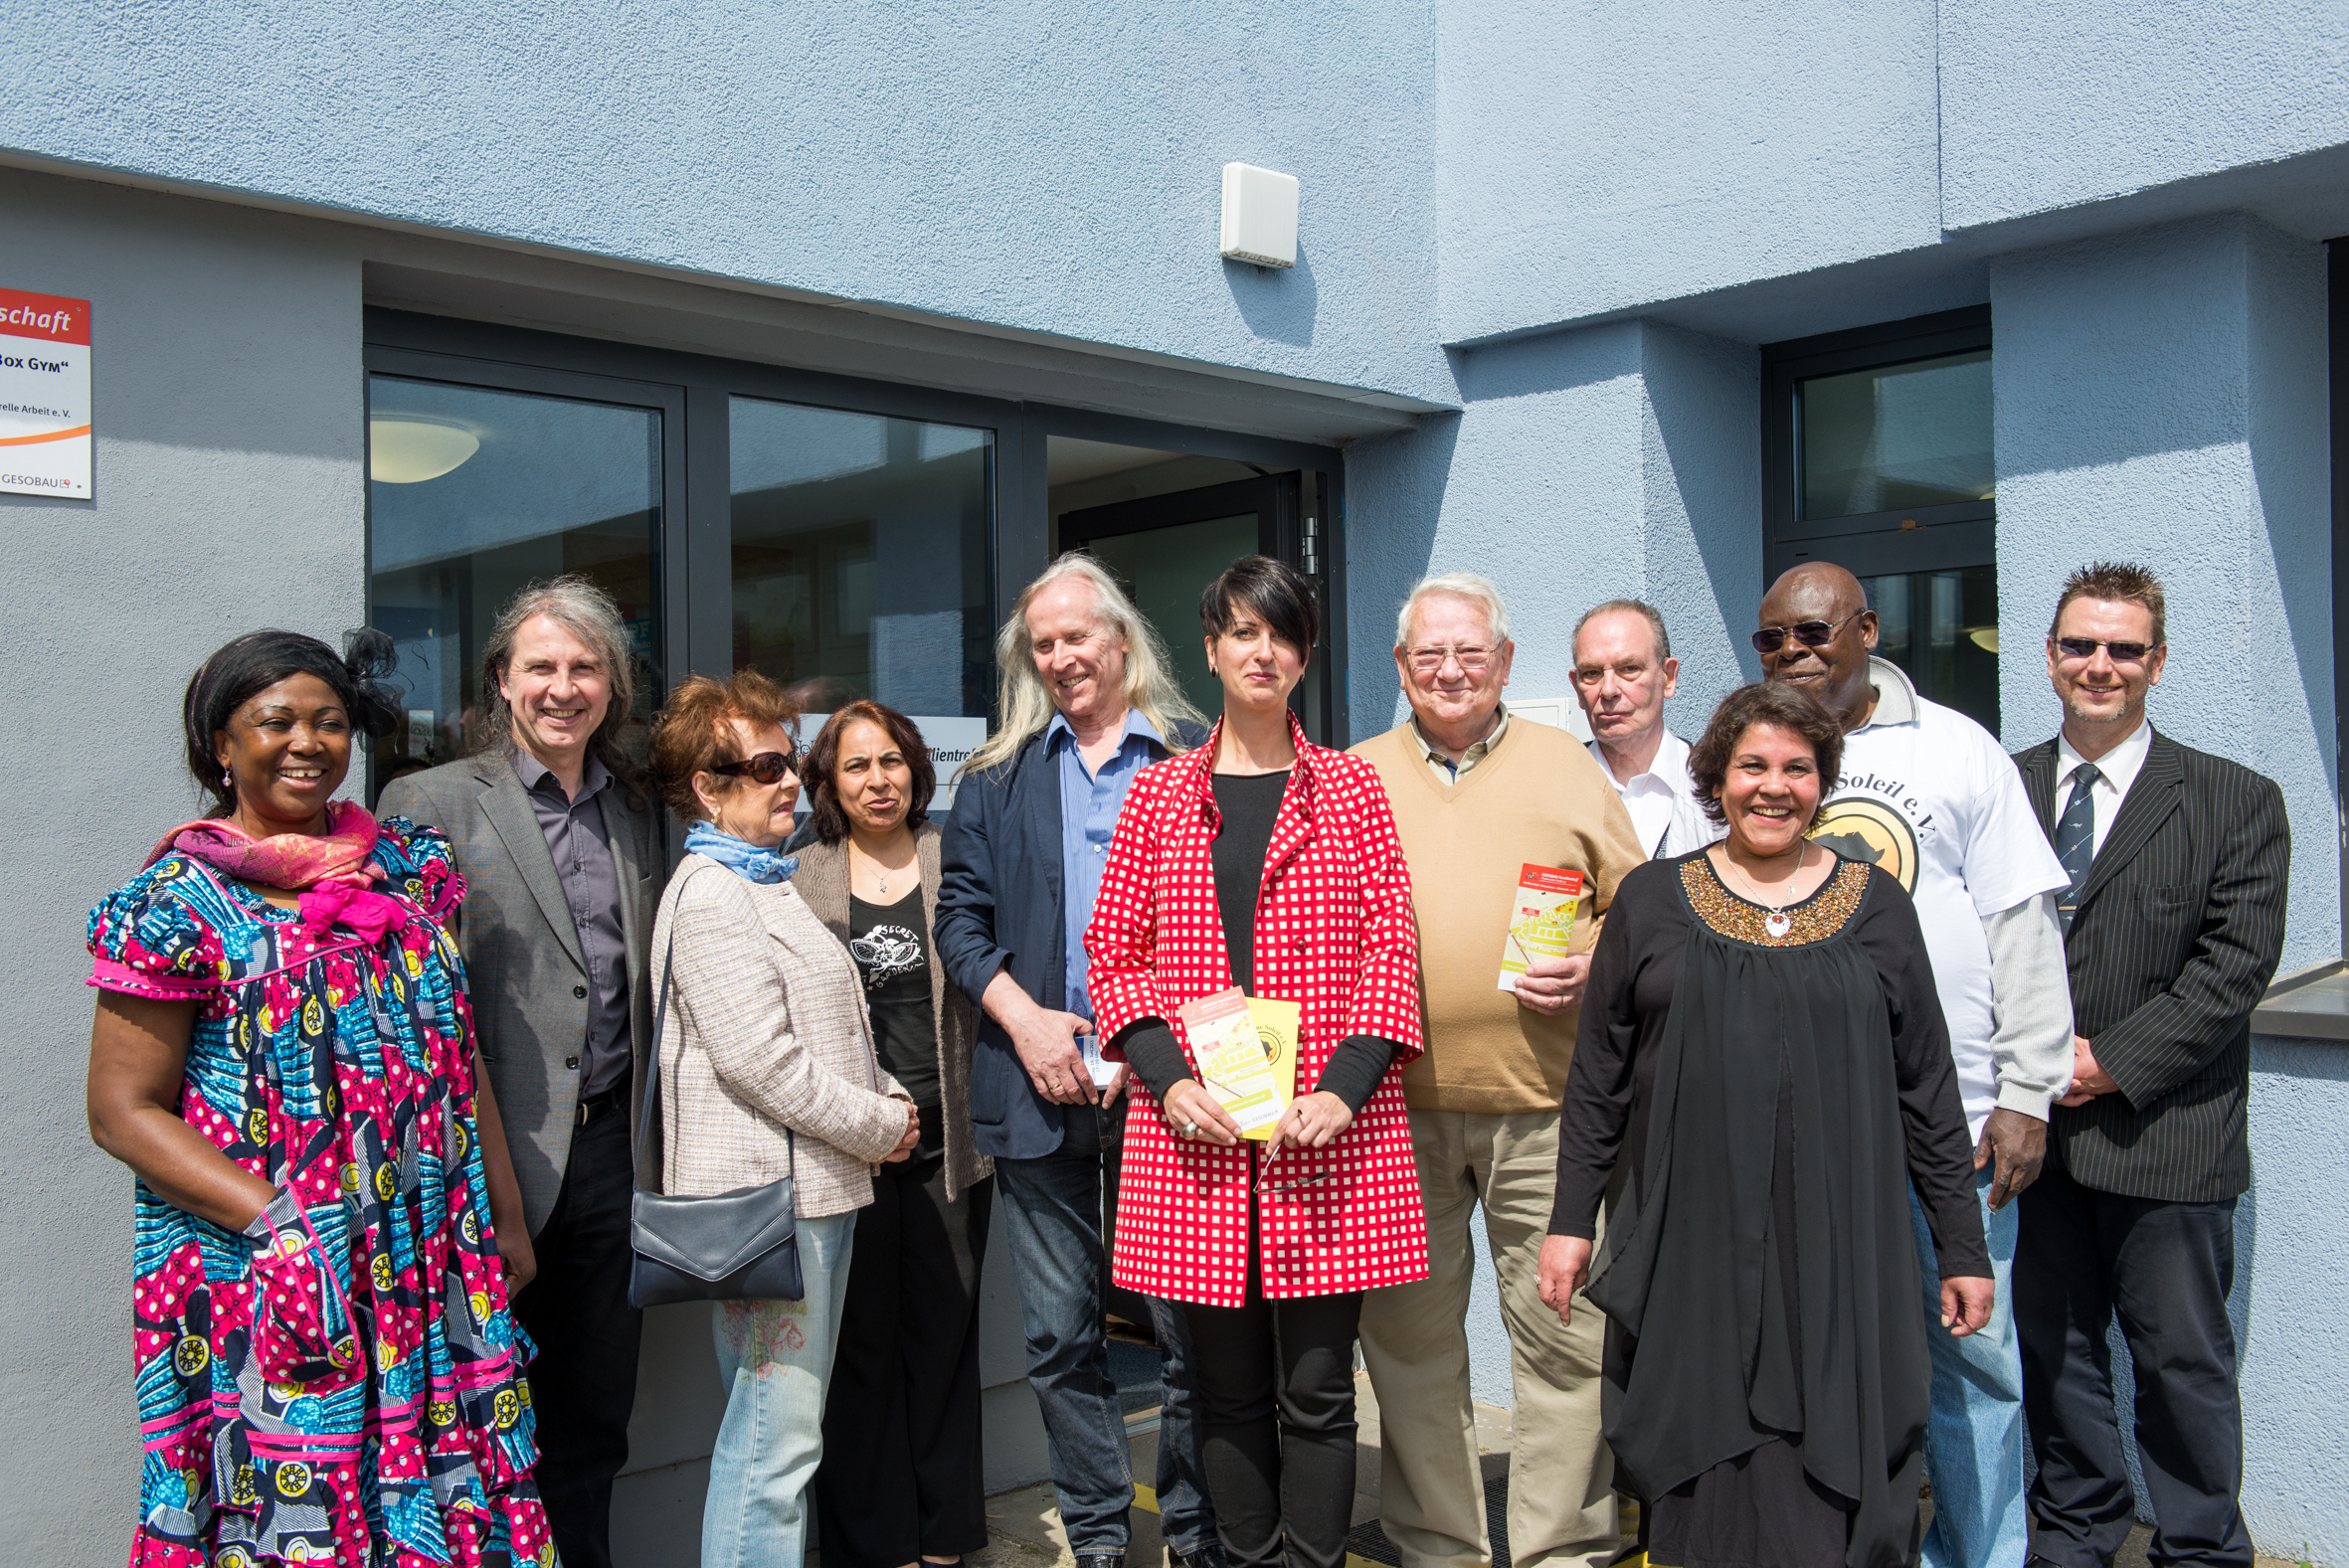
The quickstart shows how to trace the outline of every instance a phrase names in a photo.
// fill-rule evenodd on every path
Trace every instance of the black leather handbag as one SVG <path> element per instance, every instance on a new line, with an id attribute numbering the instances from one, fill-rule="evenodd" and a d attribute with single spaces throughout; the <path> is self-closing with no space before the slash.
<path id="1" fill-rule="evenodd" d="M 687 1301 L 801 1300 L 804 1284 L 797 1241 L 793 1174 L 763 1185 L 703 1196 L 668 1196 L 660 1191 L 663 1156 L 659 1112 L 660 1062 L 668 984 L 667 959 L 673 957 L 673 931 L 670 948 L 664 955 L 649 1075 L 635 1137 L 635 1187 L 632 1202 L 632 1268 L 628 1300 L 636 1308 Z M 796 1140 L 786 1128 L 790 1166 L 796 1167 Z"/>

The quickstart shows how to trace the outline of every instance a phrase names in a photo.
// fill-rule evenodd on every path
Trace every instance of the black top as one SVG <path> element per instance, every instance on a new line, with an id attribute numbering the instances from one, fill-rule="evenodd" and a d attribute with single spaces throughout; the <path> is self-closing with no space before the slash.
<path id="1" fill-rule="evenodd" d="M 895 904 L 878 905 L 850 896 L 849 951 L 865 985 L 879 1063 L 923 1110 L 935 1110 L 942 1103 L 931 977 L 931 949 L 918 881 Z"/>
<path id="2" fill-rule="evenodd" d="M 1704 851 L 1635 868 L 1620 884 L 1596 947 L 1563 1104 L 1552 1233 L 1587 1237 L 1622 1151 L 1626 1172 L 1587 1294 L 1608 1318 L 1603 1420 L 1612 1453 L 1646 1496 L 1659 1496 L 1778 1436 L 1798 1438 L 1806 1474 L 1855 1508 L 1848 1565 L 1899 1561 L 1914 1523 L 1914 1481 L 1902 1499 L 1898 1478 L 1922 1441 L 1931 1372 L 1907 1197 L 1913 1183 L 1946 1277 L 1989 1275 L 1964 1112 L 1921 929 L 1911 902 L 1894 877 L 1861 861 L 1840 860 L 1818 890 L 1777 917 L 1728 890 Z"/>
<path id="3" fill-rule="evenodd" d="M 631 1074 L 632 1057 L 631 982 L 622 907 L 622 886 L 602 803 L 620 795 L 609 774 L 593 756 L 586 761 L 579 796 L 568 796 L 558 779 L 524 748 L 515 748 L 512 764 L 529 799 L 562 888 L 588 971 L 588 1025 L 584 1043 L 580 1095 L 582 1100 L 609 1093 Z"/>
<path id="4" fill-rule="evenodd" d="M 1212 785 L 1221 822 L 1210 851 L 1218 908 L 1234 985 L 1253 994 L 1253 941 L 1256 904 L 1278 814 L 1291 775 L 1285 771 L 1261 775 L 1212 775 Z M 1316 1090 L 1335 1093 L 1357 1115 L 1394 1059 L 1397 1043 L 1380 1037 L 1359 1034 L 1342 1041 L 1325 1067 Z M 1144 1018 L 1129 1026 L 1120 1040 L 1135 1074 L 1154 1094 L 1194 1073 L 1164 1019 Z"/>

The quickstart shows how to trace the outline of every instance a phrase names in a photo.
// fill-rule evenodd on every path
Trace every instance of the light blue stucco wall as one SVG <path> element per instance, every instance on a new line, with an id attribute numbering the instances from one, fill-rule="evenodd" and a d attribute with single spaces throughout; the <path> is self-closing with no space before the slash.
<path id="1" fill-rule="evenodd" d="M 1447 402 L 1451 391 L 1434 324 L 1432 7 L 1368 0 L 1268 8 L 1235 0 L 1163 0 L 1109 7 L 1040 0 L 971 8 L 708 0 L 656 7 L 607 0 L 582 5 L 214 1 L 132 8 L 82 0 L 11 31 L 11 91 L 0 105 L 0 144 L 82 163 L 636 263 Z M 1222 163 L 1260 163 L 1302 179 L 1299 265 L 1285 273 L 1221 262 L 1216 251 Z"/>

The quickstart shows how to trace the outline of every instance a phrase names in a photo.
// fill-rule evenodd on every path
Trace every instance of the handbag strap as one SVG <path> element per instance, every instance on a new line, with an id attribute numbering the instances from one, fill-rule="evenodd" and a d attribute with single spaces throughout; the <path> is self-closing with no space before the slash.
<path id="1" fill-rule="evenodd" d="M 675 940 L 675 913 L 673 905 L 669 913 L 668 941 L 659 958 L 655 1002 L 655 1028 L 649 1056 L 649 1074 L 639 1112 L 633 1146 L 634 1190 L 663 1194 L 666 1182 L 660 1175 L 663 1157 L 658 1107 L 662 1050 L 665 1037 L 665 1017 L 672 974 Z M 796 1136 L 789 1125 L 783 1125 L 787 1142 L 787 1172 L 796 1185 Z"/>

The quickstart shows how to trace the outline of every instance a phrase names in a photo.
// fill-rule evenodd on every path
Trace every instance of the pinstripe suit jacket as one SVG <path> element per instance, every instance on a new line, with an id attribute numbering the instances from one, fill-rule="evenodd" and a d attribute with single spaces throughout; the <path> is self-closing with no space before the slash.
<path id="1" fill-rule="evenodd" d="M 588 1020 L 587 969 L 574 922 L 542 830 L 506 750 L 466 758 L 392 782 L 378 800 L 379 811 L 438 826 L 448 835 L 468 889 L 456 926 L 483 1060 L 492 1085 L 531 1232 L 544 1228 L 559 1194 L 575 1127 Z M 652 1028 L 645 949 L 667 868 L 654 809 L 631 805 L 617 784 L 603 795 L 603 809 L 620 886 L 632 991 L 632 1109 L 640 1098 Z"/>
<path id="2" fill-rule="evenodd" d="M 2213 1202 L 2236 1198 L 2250 1185 L 2247 1117 L 2250 1016 L 2277 966 L 2284 930 L 2289 861 L 2289 825 L 2280 791 L 2272 782 L 2233 762 L 2183 746 L 2155 731 L 2146 760 L 2091 865 L 2066 942 L 2077 1026 L 2119 1089 L 2077 1108 L 2053 1107 L 2050 1153 L 2076 1180 L 2092 1189 L 2160 1201 Z M 2040 824 L 2051 835 L 2060 810 L 2056 739 L 2015 756 Z"/>

